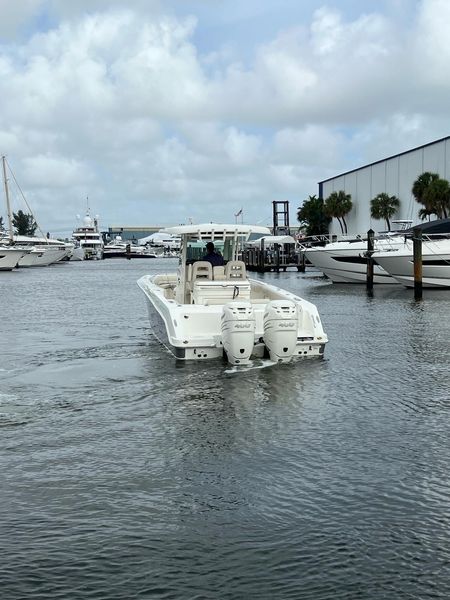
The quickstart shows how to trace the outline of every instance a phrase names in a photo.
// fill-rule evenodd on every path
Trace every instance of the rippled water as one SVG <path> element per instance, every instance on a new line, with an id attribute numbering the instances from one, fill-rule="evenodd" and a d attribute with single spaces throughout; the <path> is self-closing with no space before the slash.
<path id="1" fill-rule="evenodd" d="M 332 285 L 312 272 L 302 275 L 295 272 L 263 275 L 317 304 L 330 340 L 323 360 L 245 370 L 231 369 L 221 361 L 179 365 L 149 334 L 144 296 L 135 283 L 143 273 L 175 267 L 173 260 L 126 261 L 121 259 L 0 273 L 1 336 L 0 341 L 0 599 L 151 599 L 416 599 L 450 597 L 450 400 L 449 387 L 450 293 L 426 290 L 424 302 L 414 303 L 411 291 L 396 286 L 378 287 L 370 298 L 362 287 Z"/>

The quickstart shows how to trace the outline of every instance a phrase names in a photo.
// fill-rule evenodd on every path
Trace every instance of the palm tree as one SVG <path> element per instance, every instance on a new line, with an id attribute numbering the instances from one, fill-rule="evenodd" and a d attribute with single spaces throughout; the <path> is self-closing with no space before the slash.
<path id="1" fill-rule="evenodd" d="M 330 217 L 325 214 L 324 207 L 324 202 L 322 198 L 317 198 L 316 195 L 310 195 L 308 199 L 304 201 L 302 206 L 298 208 L 297 217 L 298 221 L 306 228 L 306 235 L 322 235 L 328 233 L 328 227 L 331 220 Z"/>
<path id="2" fill-rule="evenodd" d="M 438 178 L 433 180 L 425 190 L 423 194 L 424 203 L 427 208 L 439 218 L 447 218 L 450 207 L 450 186 L 448 181 L 444 179 Z"/>
<path id="3" fill-rule="evenodd" d="M 439 179 L 439 175 L 437 173 L 425 172 L 418 176 L 418 177 L 413 184 L 412 193 L 417 202 L 418 202 L 425 207 L 419 211 L 419 217 L 424 218 L 431 216 L 434 212 L 431 207 L 427 205 L 425 199 L 426 191 L 429 187 L 432 182 Z"/>
<path id="4" fill-rule="evenodd" d="M 427 208 L 424 207 L 418 211 L 418 215 L 421 220 L 423 221 L 427 218 L 429 222 L 431 219 L 431 215 L 435 213 L 430 212 Z"/>
<path id="5" fill-rule="evenodd" d="M 375 219 L 385 219 L 388 231 L 390 231 L 390 218 L 398 211 L 400 204 L 399 199 L 395 196 L 390 196 L 386 193 L 381 193 L 371 200 L 371 217 Z"/>
<path id="6" fill-rule="evenodd" d="M 325 212 L 329 217 L 333 217 L 337 219 L 340 225 L 343 234 L 348 232 L 345 217 L 351 210 L 353 205 L 350 194 L 346 194 L 342 189 L 338 192 L 332 192 L 325 202 Z"/>

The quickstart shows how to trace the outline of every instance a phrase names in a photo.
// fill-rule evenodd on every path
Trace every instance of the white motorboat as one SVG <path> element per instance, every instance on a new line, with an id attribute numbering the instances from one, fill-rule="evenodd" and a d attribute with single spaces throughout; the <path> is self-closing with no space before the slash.
<path id="1" fill-rule="evenodd" d="M 301 246 L 305 256 L 310 263 L 335 283 L 365 283 L 367 278 L 367 239 L 363 236 L 343 239 L 318 246 Z M 396 220 L 391 222 L 397 226 L 396 231 L 379 233 L 374 239 L 374 249 L 379 250 L 393 250 L 400 247 L 403 243 L 405 233 L 413 222 L 405 220 Z M 395 284 L 397 283 L 374 259 L 374 271 L 373 282 L 379 284 Z"/>
<path id="2" fill-rule="evenodd" d="M 71 259 L 72 261 L 87 260 L 94 260 L 103 258 L 103 251 L 104 245 L 102 237 L 98 227 L 98 219 L 91 217 L 89 208 L 87 208 L 86 214 L 81 225 L 74 230 L 72 235 L 75 245 Z"/>
<path id="3" fill-rule="evenodd" d="M 7 271 L 12 270 L 18 266 L 18 261 L 27 254 L 29 250 L 22 248 L 17 248 L 13 246 L 0 245 L 0 270 Z"/>
<path id="4" fill-rule="evenodd" d="M 321 247 L 304 248 L 303 252 L 308 261 L 316 268 L 335 283 L 365 283 L 367 275 L 367 242 L 360 239 L 333 242 Z M 387 249 L 392 250 L 398 248 L 403 242 L 403 238 L 394 237 L 374 240 L 374 245 L 376 250 Z M 393 284 L 397 282 L 382 268 L 375 261 L 373 283 Z"/>
<path id="5" fill-rule="evenodd" d="M 211 223 L 200 225 L 186 225 L 166 229 L 167 233 L 181 236 L 181 254 L 178 272 L 141 277 L 137 283 L 146 296 L 152 329 L 156 336 L 179 360 L 198 360 L 218 358 L 225 355 L 231 364 L 246 364 L 252 359 L 268 356 L 275 362 L 288 362 L 298 357 L 322 357 L 327 340 L 316 306 L 292 293 L 259 280 L 247 279 L 245 264 L 237 259 L 240 245 L 249 238 L 252 233 L 266 235 L 270 233 L 266 227 L 237 224 L 224 225 Z M 210 262 L 202 260 L 205 244 L 211 240 L 222 253 L 224 266 L 212 266 Z"/>
<path id="6" fill-rule="evenodd" d="M 424 238 L 422 242 L 422 283 L 423 287 L 434 288 L 450 288 L 450 238 L 442 239 Z M 414 287 L 414 274 L 413 241 L 410 239 L 406 239 L 401 247 L 392 252 L 375 252 L 374 258 L 393 278 L 397 282 L 407 287 Z"/>
<path id="7" fill-rule="evenodd" d="M 103 258 L 157 258 L 157 254 L 149 249 L 149 247 L 132 244 L 123 240 L 120 236 L 116 236 L 113 240 L 105 245 L 103 251 Z"/>

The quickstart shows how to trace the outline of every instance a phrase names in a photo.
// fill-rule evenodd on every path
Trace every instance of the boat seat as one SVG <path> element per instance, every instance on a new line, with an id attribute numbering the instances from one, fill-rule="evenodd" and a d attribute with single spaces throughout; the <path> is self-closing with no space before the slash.
<path id="1" fill-rule="evenodd" d="M 206 261 L 198 261 L 193 264 L 192 273 L 192 284 L 197 280 L 201 279 L 212 280 L 213 271 L 212 270 L 212 266 L 210 262 Z"/>
<path id="2" fill-rule="evenodd" d="M 213 269 L 213 278 L 215 281 L 220 280 L 224 280 L 226 279 L 225 272 L 225 266 L 214 266 Z"/>
<path id="3" fill-rule="evenodd" d="M 231 280 L 240 279 L 246 279 L 246 269 L 244 261 L 229 261 L 225 267 L 225 279 L 233 279 Z"/>

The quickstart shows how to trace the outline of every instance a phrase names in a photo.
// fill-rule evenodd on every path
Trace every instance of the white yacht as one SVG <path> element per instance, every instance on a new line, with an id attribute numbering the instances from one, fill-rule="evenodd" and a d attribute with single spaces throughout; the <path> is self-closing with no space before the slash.
<path id="1" fill-rule="evenodd" d="M 93 218 L 91 217 L 89 208 L 88 208 L 82 224 L 74 230 L 72 236 L 75 246 L 71 260 L 94 260 L 103 258 L 103 251 L 104 245 L 102 237 L 99 231 L 97 218 Z"/>
<path id="2" fill-rule="evenodd" d="M 50 238 L 48 233 L 46 237 L 39 237 L 23 235 L 17 235 L 13 233 L 13 215 L 10 202 L 8 181 L 6 165 L 6 157 L 2 155 L 2 168 L 7 212 L 9 224 L 9 244 L 17 250 L 23 250 L 22 255 L 16 263 L 18 267 L 45 266 L 67 258 L 73 252 L 73 244 Z"/>
<path id="3" fill-rule="evenodd" d="M 24 248 L 19 248 L 12 246 L 0 245 L 0 270 L 4 271 L 8 271 L 12 270 L 18 266 L 18 261 L 30 251 Z"/>
<path id="4" fill-rule="evenodd" d="M 367 263 L 366 253 L 367 251 L 367 241 L 363 241 L 359 239 L 354 240 L 333 242 L 321 247 L 317 247 L 305 248 L 303 251 L 305 256 L 310 263 L 335 283 L 366 283 Z M 375 260 L 373 282 L 378 284 L 382 283 L 387 284 L 398 283 L 385 270 L 378 265 Z M 375 248 L 380 249 L 384 248 L 389 249 L 394 249 L 400 246 L 404 240 L 397 238 L 393 238 L 388 240 L 375 240 Z"/>
<path id="5" fill-rule="evenodd" d="M 266 235 L 271 232 L 266 227 L 237 224 L 226 225 L 209 223 L 200 225 L 186 225 L 165 229 L 167 233 L 181 236 L 181 254 L 178 272 L 143 276 L 137 283 L 146 296 L 152 329 L 156 336 L 179 360 L 200 360 L 218 358 L 225 355 L 231 364 L 246 364 L 252 359 L 267 356 L 274 362 L 288 362 L 295 358 L 323 356 L 325 345 L 328 341 L 315 305 L 287 291 L 259 280 L 247 279 L 245 264 L 237 259 L 240 245 L 247 241 L 252 233 Z M 224 257 L 224 266 L 212 266 L 210 262 L 202 260 L 206 244 L 211 240 Z"/>
<path id="6" fill-rule="evenodd" d="M 15 244 L 20 247 L 28 249 L 27 253 L 19 260 L 18 267 L 28 267 L 47 266 L 61 261 L 70 256 L 73 250 L 73 244 L 69 243 L 53 238 L 15 235 L 14 234 L 13 239 Z"/>
<path id="7" fill-rule="evenodd" d="M 365 283 L 367 275 L 367 240 L 360 236 L 328 243 L 322 246 L 302 247 L 305 256 L 310 263 L 335 283 Z M 395 231 L 378 234 L 374 241 L 374 250 L 393 250 L 398 248 L 403 244 L 404 234 L 412 222 L 403 220 L 392 222 L 399 227 Z M 397 282 L 379 265 L 374 256 L 374 273 L 373 282 L 379 284 L 396 284 Z"/>
<path id="8" fill-rule="evenodd" d="M 157 258 L 157 254 L 145 246 L 140 246 L 124 241 L 121 236 L 115 236 L 115 238 L 104 246 L 103 253 L 103 258 Z"/>
<path id="9" fill-rule="evenodd" d="M 434 239 L 430 238 L 422 240 L 422 283 L 423 287 L 434 288 L 450 288 L 450 237 L 446 239 Z M 407 287 L 414 287 L 414 275 L 413 242 L 411 239 L 406 239 L 401 247 L 391 252 L 382 251 L 374 253 L 374 258 L 393 278 L 397 282 Z"/>

